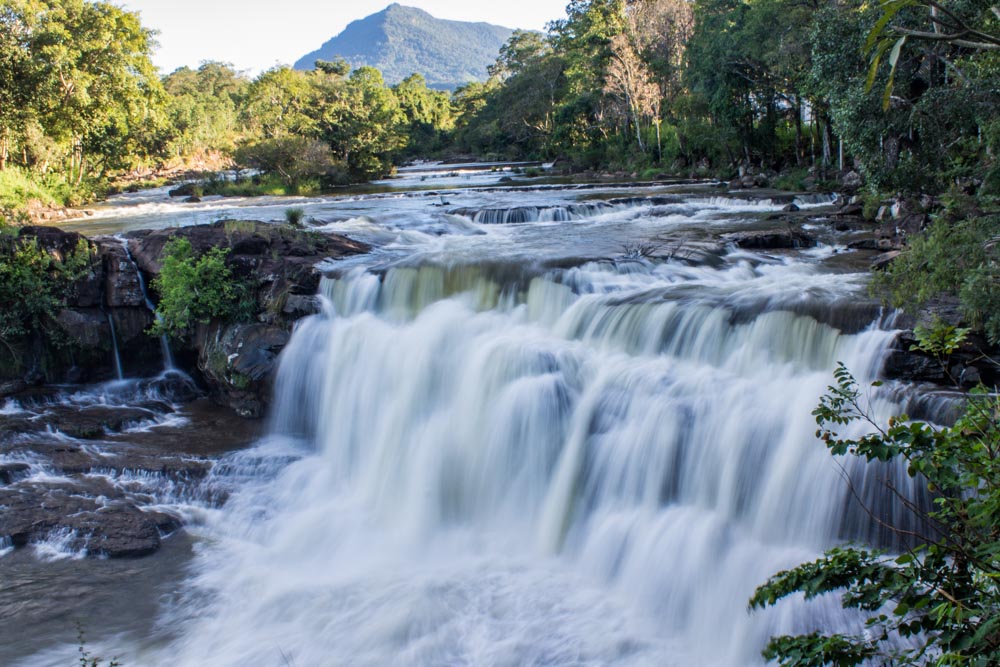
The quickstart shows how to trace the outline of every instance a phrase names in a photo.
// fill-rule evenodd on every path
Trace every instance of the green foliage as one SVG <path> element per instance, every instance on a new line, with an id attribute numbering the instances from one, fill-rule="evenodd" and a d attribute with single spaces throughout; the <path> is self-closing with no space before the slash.
<path id="1" fill-rule="evenodd" d="M 833 455 L 859 456 L 869 461 L 905 461 L 909 475 L 921 481 L 933 498 L 933 508 L 926 512 L 910 499 L 904 499 L 905 506 L 927 529 L 921 532 L 895 527 L 911 547 L 895 556 L 849 546 L 831 550 L 823 558 L 775 575 L 756 591 L 749 604 L 760 609 L 798 592 L 808 598 L 839 591 L 843 607 L 870 613 L 865 635 L 816 634 L 772 639 L 763 655 L 786 666 L 825 665 L 857 665 L 870 658 L 878 664 L 907 665 L 995 665 L 1000 661 L 1000 535 L 995 518 L 1000 515 L 1000 398 L 981 389 L 967 396 L 965 412 L 952 427 L 940 427 L 908 420 L 904 414 L 883 424 L 875 422 L 861 389 L 842 364 L 835 374 L 836 383 L 814 412 L 819 426 L 818 434 Z M 946 356 L 965 338 L 962 330 L 942 328 L 918 333 L 921 349 Z M 842 437 L 837 430 L 862 419 L 874 429 L 860 438 Z"/>
<path id="2" fill-rule="evenodd" d="M 73 295 L 75 284 L 89 272 L 92 259 L 90 245 L 82 237 L 77 246 L 64 257 L 55 252 L 51 253 L 41 246 L 36 238 L 19 235 L 18 231 L 0 223 L 0 301 L 4 306 L 0 311 L 0 342 L 16 363 L 19 357 L 14 348 L 29 338 L 47 330 L 49 339 L 58 346 L 68 344 L 66 337 L 50 332 L 58 330 L 49 326 Z"/>
<path id="3" fill-rule="evenodd" d="M 876 277 L 873 289 L 884 290 L 891 305 L 916 310 L 941 293 L 958 296 L 964 313 L 971 323 L 984 331 L 992 342 L 1000 344 L 1000 270 L 997 241 L 1000 236 L 1000 215 L 978 213 L 956 205 L 949 211 L 937 218 L 926 232 L 912 240 L 909 247 L 885 273 Z"/>
<path id="4" fill-rule="evenodd" d="M 300 227 L 304 219 L 305 213 L 304 209 L 300 208 L 289 208 L 285 210 L 285 217 L 288 224 L 294 227 Z"/>
<path id="5" fill-rule="evenodd" d="M 171 239 L 164 249 L 162 270 L 152 284 L 158 295 L 157 320 L 150 332 L 154 335 L 165 335 L 175 338 L 183 338 L 191 334 L 198 324 L 205 324 L 214 319 L 237 321 L 246 319 L 253 309 L 253 295 L 249 285 L 235 278 L 226 263 L 229 249 L 213 248 L 197 258 L 190 242 L 182 237 Z"/>

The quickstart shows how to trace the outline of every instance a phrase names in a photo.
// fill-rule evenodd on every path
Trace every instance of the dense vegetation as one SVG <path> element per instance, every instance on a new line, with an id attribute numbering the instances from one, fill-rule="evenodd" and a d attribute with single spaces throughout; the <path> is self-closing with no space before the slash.
<path id="1" fill-rule="evenodd" d="M 511 36 L 512 30 L 484 23 L 472 23 L 437 19 L 421 9 L 393 4 L 382 11 L 352 23 L 341 33 L 295 63 L 297 69 L 312 70 L 317 60 L 345 59 L 357 66 L 370 66 L 380 70 L 387 81 L 395 85 L 415 72 L 420 72 L 435 89 L 449 89 L 484 78 L 499 49 Z"/>
<path id="2" fill-rule="evenodd" d="M 161 79 L 150 61 L 153 40 L 136 15 L 108 3 L 83 0 L 5 0 L 0 3 L 0 215 L 15 216 L 32 200 L 44 206 L 77 205 L 106 193 L 111 181 L 164 168 L 215 169 L 233 162 L 274 175 L 277 192 L 306 191 L 387 175 L 397 158 L 440 150 L 453 116 L 447 93 L 430 90 L 422 77 L 412 76 L 390 89 L 378 71 L 364 66 L 353 71 L 345 61 L 320 62 L 308 73 L 278 66 L 251 80 L 224 63 L 207 62 L 196 69 L 182 68 Z"/>
<path id="3" fill-rule="evenodd" d="M 206 324 L 215 318 L 227 321 L 249 320 L 255 307 L 252 290 L 248 284 L 234 277 L 225 261 L 230 249 L 213 248 L 197 257 L 189 240 L 182 237 L 171 239 L 164 249 L 162 270 L 152 284 L 160 299 L 156 313 L 156 321 L 150 333 L 180 339 L 191 335 L 198 324 Z"/>
<path id="4" fill-rule="evenodd" d="M 0 303 L 4 304 L 0 311 L 0 367 L 19 367 L 25 357 L 24 348 L 40 331 L 48 331 L 49 341 L 58 347 L 69 342 L 54 323 L 70 298 L 78 282 L 88 274 L 93 260 L 89 244 L 81 238 L 75 247 L 61 251 L 44 248 L 35 235 L 23 234 L 21 229 L 8 226 L 0 222 L 0 284 Z"/>

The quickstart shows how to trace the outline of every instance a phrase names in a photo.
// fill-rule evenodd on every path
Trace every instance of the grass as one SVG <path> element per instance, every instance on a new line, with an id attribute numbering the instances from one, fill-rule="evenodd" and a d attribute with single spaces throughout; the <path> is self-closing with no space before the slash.
<path id="1" fill-rule="evenodd" d="M 0 214 L 15 218 L 25 213 L 32 202 L 36 202 L 44 207 L 70 207 L 82 205 L 97 198 L 99 188 L 93 183 L 85 180 L 79 185 L 71 184 L 57 174 L 39 174 L 16 167 L 9 167 L 0 172 Z"/>
<path id="2" fill-rule="evenodd" d="M 34 176 L 17 168 L 9 168 L 0 172 L 0 209 L 15 211 L 21 210 L 31 201 L 37 201 L 46 206 L 54 206 L 62 203 L 60 194 Z"/>

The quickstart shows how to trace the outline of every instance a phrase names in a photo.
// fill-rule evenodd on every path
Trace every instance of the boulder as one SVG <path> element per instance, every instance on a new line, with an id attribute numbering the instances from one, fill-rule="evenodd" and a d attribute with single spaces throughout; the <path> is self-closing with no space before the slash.
<path id="1" fill-rule="evenodd" d="M 897 250 L 885 252 L 874 260 L 871 265 L 871 269 L 874 271 L 887 269 L 902 253 Z"/>
<path id="2" fill-rule="evenodd" d="M 858 190 L 863 184 L 863 179 L 859 173 L 852 170 L 843 175 L 841 179 L 841 187 L 846 191 L 850 191 L 852 192 Z"/>
<path id="3" fill-rule="evenodd" d="M 116 239 L 102 239 L 98 242 L 105 274 L 104 289 L 104 304 L 110 308 L 135 307 L 145 308 L 145 300 L 137 267 L 128 257 L 124 244 Z"/>
<path id="4" fill-rule="evenodd" d="M 722 239 L 741 248 L 761 250 L 782 249 L 809 248 L 816 246 L 816 240 L 802 231 L 786 229 L 782 230 L 774 230 L 739 232 L 724 235 Z"/>
<path id="5" fill-rule="evenodd" d="M 216 324 L 203 327 L 199 330 L 195 343 L 199 351 L 198 366 L 212 388 L 213 397 L 221 404 L 229 407 L 242 416 L 249 418 L 258 418 L 262 416 L 270 399 L 270 390 L 278 356 L 290 339 L 290 332 L 282 327 L 264 324 L 243 324 L 229 325 Z"/>

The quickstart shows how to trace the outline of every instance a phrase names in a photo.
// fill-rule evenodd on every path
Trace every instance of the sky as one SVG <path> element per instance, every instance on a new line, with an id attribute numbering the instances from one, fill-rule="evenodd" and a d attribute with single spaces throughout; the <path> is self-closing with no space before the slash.
<path id="1" fill-rule="evenodd" d="M 197 67 L 202 61 L 213 60 L 231 63 L 238 69 L 254 74 L 277 64 L 291 64 L 339 33 L 352 21 L 379 12 L 393 0 L 200 0 L 118 0 L 117 4 L 128 10 L 140 12 L 143 26 L 158 31 L 159 46 L 152 59 L 165 75 L 182 66 Z M 399 0 L 400 4 L 422 8 L 438 18 L 467 21 L 482 21 L 513 28 L 542 30 L 548 21 L 563 17 L 568 0 Z"/>

